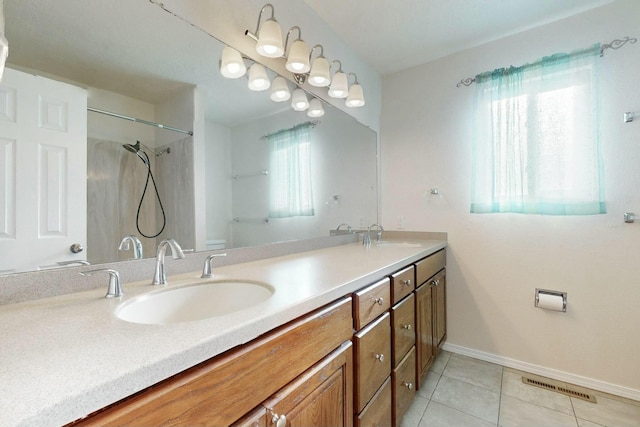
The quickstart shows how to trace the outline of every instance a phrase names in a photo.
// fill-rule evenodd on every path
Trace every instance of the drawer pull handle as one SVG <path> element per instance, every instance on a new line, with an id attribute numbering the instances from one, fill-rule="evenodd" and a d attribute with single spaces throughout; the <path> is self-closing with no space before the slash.
<path id="1" fill-rule="evenodd" d="M 280 415 L 280 416 L 275 413 L 272 412 L 272 423 L 275 423 L 276 427 L 285 427 L 286 425 L 286 416 L 284 415 Z"/>
<path id="2" fill-rule="evenodd" d="M 402 328 L 408 331 L 411 331 L 412 329 L 412 328 L 411 324 L 405 324 L 407 325 L 402 325 Z"/>
<path id="3" fill-rule="evenodd" d="M 407 286 L 411 286 L 411 280 L 409 279 L 405 280 L 402 281 L 403 285 Z"/>
<path id="4" fill-rule="evenodd" d="M 384 363 L 384 354 L 375 354 L 375 356 L 376 360 L 377 360 L 382 363 L 383 361 Z"/>
<path id="5" fill-rule="evenodd" d="M 440 280 L 436 279 L 432 281 L 431 284 L 432 285 L 436 287 L 439 286 L 439 281 Z"/>
<path id="6" fill-rule="evenodd" d="M 413 388 L 413 384 L 411 382 L 407 382 L 403 381 L 402 385 L 408 389 L 408 390 L 412 390 Z"/>
<path id="7" fill-rule="evenodd" d="M 384 301 L 385 300 L 381 297 L 374 299 L 374 302 L 381 306 L 383 305 Z"/>

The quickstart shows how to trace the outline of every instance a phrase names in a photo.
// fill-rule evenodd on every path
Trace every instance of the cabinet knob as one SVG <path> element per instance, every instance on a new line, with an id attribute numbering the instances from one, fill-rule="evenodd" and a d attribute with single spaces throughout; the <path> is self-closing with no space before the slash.
<path id="1" fill-rule="evenodd" d="M 411 282 L 412 283 L 410 279 L 406 279 L 408 280 L 404 280 L 402 281 L 403 285 L 407 286 L 411 286 Z"/>
<path id="2" fill-rule="evenodd" d="M 384 354 L 375 354 L 375 356 L 376 360 L 377 360 L 382 363 L 383 361 L 384 363 Z"/>
<path id="3" fill-rule="evenodd" d="M 439 285 L 439 281 L 438 279 L 434 279 L 433 281 L 432 279 L 431 285 L 437 287 Z"/>
<path id="4" fill-rule="evenodd" d="M 275 413 L 272 413 L 272 423 L 275 423 L 276 427 L 285 427 L 286 425 L 286 416 L 284 415 L 280 415 L 280 416 Z"/>
<path id="5" fill-rule="evenodd" d="M 412 329 L 412 328 L 411 324 L 405 324 L 407 325 L 402 325 L 402 328 L 408 331 L 411 331 Z"/>
<path id="6" fill-rule="evenodd" d="M 385 300 L 381 297 L 374 299 L 374 302 L 381 306 L 383 305 L 384 301 Z"/>
<path id="7" fill-rule="evenodd" d="M 408 389 L 408 390 L 412 390 L 413 389 L 413 385 L 412 382 L 407 382 L 403 381 L 402 385 Z"/>

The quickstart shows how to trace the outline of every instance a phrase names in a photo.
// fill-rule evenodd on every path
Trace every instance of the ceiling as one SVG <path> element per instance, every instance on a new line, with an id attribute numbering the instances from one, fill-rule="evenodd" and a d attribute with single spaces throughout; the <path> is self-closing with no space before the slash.
<path id="1" fill-rule="evenodd" d="M 369 64 L 383 75 L 397 72 L 418 65 L 513 34 L 610 3 L 614 0 L 391 0 L 304 0 L 308 5 L 352 48 Z"/>

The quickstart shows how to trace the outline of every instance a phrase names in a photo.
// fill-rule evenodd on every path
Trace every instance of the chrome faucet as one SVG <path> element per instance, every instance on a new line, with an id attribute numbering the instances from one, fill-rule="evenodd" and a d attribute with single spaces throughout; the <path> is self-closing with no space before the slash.
<path id="1" fill-rule="evenodd" d="M 205 261 L 204 262 L 203 272 L 202 273 L 201 278 L 213 278 L 214 276 L 212 266 L 212 262 L 214 258 L 219 257 L 225 257 L 227 256 L 226 252 L 221 254 L 212 254 L 206 257 Z"/>
<path id="2" fill-rule="evenodd" d="M 379 224 L 372 224 L 368 229 L 369 238 L 370 238 L 370 234 L 373 227 L 377 227 L 378 228 L 377 235 L 377 239 L 376 239 L 379 243 L 382 239 L 382 233 L 384 232 L 384 228 Z"/>
<path id="3" fill-rule="evenodd" d="M 103 272 L 109 274 L 109 280 L 108 289 L 105 298 L 111 298 L 120 297 L 124 295 L 123 289 L 122 288 L 119 274 L 116 270 L 110 269 L 98 269 L 85 271 L 80 273 L 80 275 L 85 276 L 91 276 L 97 273 L 101 273 Z"/>
<path id="4" fill-rule="evenodd" d="M 165 255 L 167 247 L 171 248 L 172 259 L 183 259 L 185 256 L 179 244 L 174 240 L 173 238 L 162 240 L 158 247 L 156 254 L 156 263 L 154 275 L 152 282 L 152 285 L 167 285 L 167 279 L 165 269 Z"/>
<path id="5" fill-rule="evenodd" d="M 340 231 L 340 230 L 342 226 L 346 226 L 346 230 L 348 233 L 352 233 L 352 228 L 349 224 L 345 223 L 341 223 L 336 227 L 335 231 Z"/>
<path id="6" fill-rule="evenodd" d="M 118 250 L 129 250 L 131 242 L 133 245 L 133 259 L 143 259 L 143 249 L 142 244 L 138 237 L 131 235 L 126 235 L 121 241 Z"/>

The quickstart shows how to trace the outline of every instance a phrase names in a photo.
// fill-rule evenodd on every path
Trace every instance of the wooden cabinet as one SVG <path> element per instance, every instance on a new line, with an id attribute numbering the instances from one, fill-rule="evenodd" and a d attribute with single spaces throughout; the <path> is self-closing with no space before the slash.
<path id="1" fill-rule="evenodd" d="M 419 389 L 422 385 L 423 380 L 446 338 L 446 272 L 445 267 L 446 263 L 445 250 L 443 249 L 415 263 L 418 286 L 415 292 L 416 298 L 416 343 L 417 383 Z"/>
<path id="2" fill-rule="evenodd" d="M 415 267 L 412 265 L 395 273 L 391 276 L 392 294 L 392 304 L 395 304 L 402 300 L 405 296 L 409 295 L 415 288 Z"/>
<path id="3" fill-rule="evenodd" d="M 78 421 L 76 425 L 89 426 L 190 426 L 229 425 L 252 411 L 277 392 L 352 337 L 352 302 L 350 296 L 274 330 L 251 342 L 231 350 L 151 387 L 90 417 Z M 350 398 L 341 402 L 351 414 Z M 351 381 L 351 375 L 343 377 L 345 381 Z"/>
<path id="4" fill-rule="evenodd" d="M 274 427 L 324 427 L 329 426 L 344 427 L 353 425 L 352 392 L 352 378 L 353 372 L 351 343 L 347 342 L 309 370 L 304 374 L 263 403 L 267 413 L 267 427 Z"/>
<path id="5" fill-rule="evenodd" d="M 358 291 L 353 294 L 354 308 L 354 325 L 356 330 L 360 330 L 370 322 L 388 310 L 390 306 L 391 297 L 390 282 L 389 278 L 386 278 Z"/>
<path id="6" fill-rule="evenodd" d="M 393 347 L 392 356 L 392 365 L 397 366 L 403 358 L 415 344 L 415 296 L 411 294 L 391 309 L 392 323 L 392 341 Z"/>

